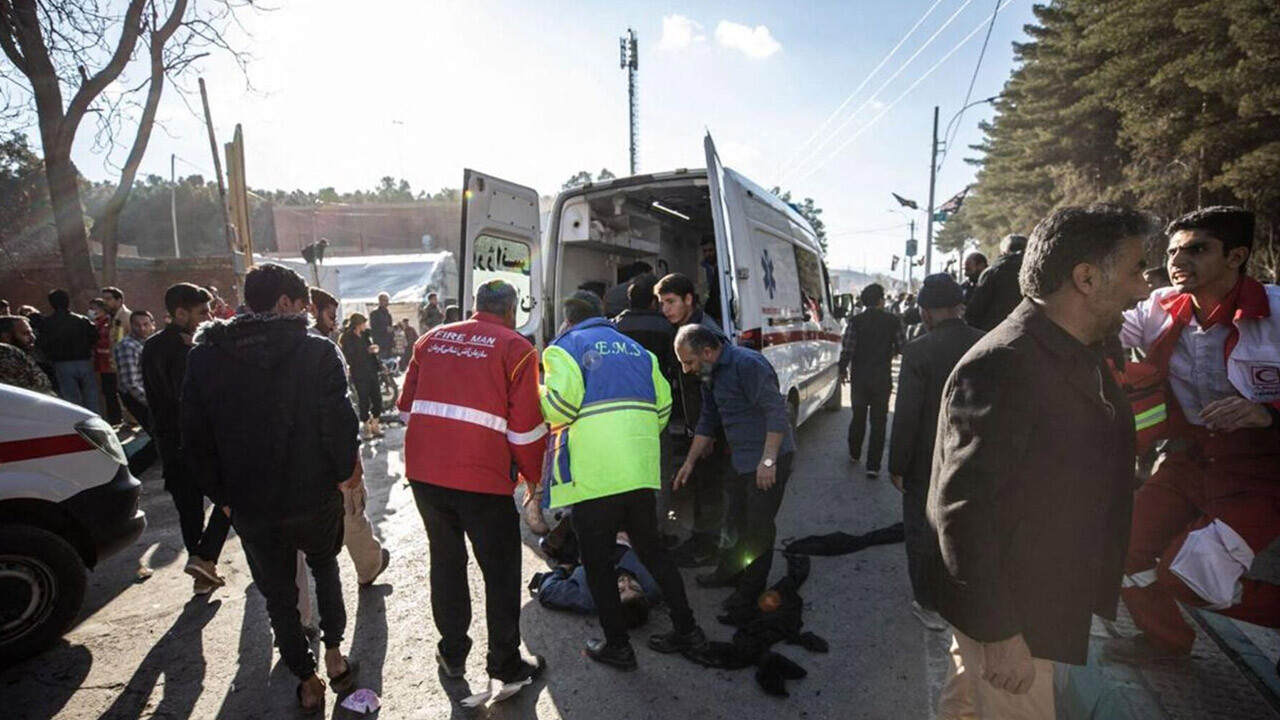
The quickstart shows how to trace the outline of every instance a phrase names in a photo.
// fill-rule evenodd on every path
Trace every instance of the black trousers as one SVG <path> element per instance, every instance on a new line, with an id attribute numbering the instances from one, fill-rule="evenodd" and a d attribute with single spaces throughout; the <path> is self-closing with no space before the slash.
<path id="1" fill-rule="evenodd" d="M 934 594 L 935 573 L 937 567 L 938 551 L 936 534 L 928 522 L 926 512 L 929 478 L 904 477 L 903 519 L 908 571 L 914 600 L 927 609 L 935 609 Z"/>
<path id="2" fill-rule="evenodd" d="M 638 558 L 656 581 L 668 606 L 675 630 L 682 632 L 692 630 L 696 624 L 688 603 L 681 575 L 661 545 L 656 522 L 655 491 L 642 489 L 575 503 L 571 516 L 573 529 L 579 540 L 581 560 L 589 587 L 607 643 L 612 646 L 626 645 L 630 640 L 618 588 L 618 578 L 614 562 L 617 532 L 625 531 Z"/>
<path id="3" fill-rule="evenodd" d="M 728 458 L 721 452 L 722 448 L 718 442 L 717 446 L 710 455 L 695 465 L 689 486 L 693 493 L 693 519 L 692 538 L 701 546 L 714 551 L 721 548 L 722 532 L 725 525 L 726 509 L 725 491 L 726 475 L 729 475 Z"/>
<path id="4" fill-rule="evenodd" d="M 473 644 L 468 633 L 472 615 L 470 595 L 466 569 L 468 557 L 465 539 L 470 540 L 485 583 L 485 611 L 489 642 L 486 666 L 490 677 L 506 680 L 520 669 L 521 543 L 518 514 L 511 496 L 469 492 L 414 481 L 410 483 L 415 501 L 423 520 L 429 542 L 431 602 L 435 625 L 441 637 L 436 649 L 453 666 L 464 662 Z"/>
<path id="5" fill-rule="evenodd" d="M 301 680 L 316 674 L 317 662 L 304 633 L 298 609 L 297 554 L 302 551 L 314 579 L 322 640 L 326 648 L 338 647 L 342 642 L 347 620 L 337 559 L 343 544 L 343 497 L 335 490 L 331 499 L 313 512 L 289 518 L 247 518 L 237 513 L 234 521 L 255 584 L 265 598 L 270 622 L 283 660 L 292 673 Z"/>
<path id="6" fill-rule="evenodd" d="M 848 440 L 848 449 L 851 457 L 862 458 L 863 440 L 866 433 L 867 414 L 870 414 L 870 437 L 865 458 L 865 466 L 868 471 L 880 471 L 886 435 L 889 402 L 892 389 L 892 380 L 890 376 L 859 379 L 855 376 L 851 388 L 852 408 L 852 419 L 849 427 Z"/>
<path id="7" fill-rule="evenodd" d="M 362 422 L 368 420 L 371 416 L 380 418 L 383 412 L 381 390 L 379 380 L 376 376 L 371 378 L 367 377 L 358 377 L 354 379 L 359 407 L 359 417 Z"/>
<path id="8" fill-rule="evenodd" d="M 179 517 L 179 522 L 185 548 L 189 556 L 196 556 L 216 563 L 223 548 L 231 523 L 220 507 L 213 507 L 206 527 L 205 520 L 205 496 L 190 477 L 166 474 L 166 488 L 170 493 Z"/>
<path id="9" fill-rule="evenodd" d="M 727 516 L 726 522 L 730 544 L 722 554 L 718 574 L 742 573 L 737 585 L 739 594 L 753 602 L 765 589 L 772 564 L 776 537 L 776 516 L 781 504 L 791 471 L 793 452 L 777 458 L 776 483 L 768 491 L 757 488 L 755 473 L 736 475 L 726 485 Z"/>
<path id="10" fill-rule="evenodd" d="M 119 398 L 123 405 L 138 422 L 142 428 L 147 429 L 150 427 L 150 414 L 148 406 L 142 402 L 124 392 L 118 392 Z"/>
<path id="11" fill-rule="evenodd" d="M 121 403 L 118 393 L 118 373 L 100 373 L 99 377 L 101 390 L 104 397 L 104 417 L 110 424 L 119 424 L 123 418 Z"/>

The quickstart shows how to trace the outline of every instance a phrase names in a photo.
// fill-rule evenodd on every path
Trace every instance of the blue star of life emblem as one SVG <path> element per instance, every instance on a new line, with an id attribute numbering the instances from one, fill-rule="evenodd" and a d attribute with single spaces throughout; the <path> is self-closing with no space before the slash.
<path id="1" fill-rule="evenodd" d="M 763 282 L 766 289 L 769 294 L 770 299 L 774 299 L 777 287 L 776 280 L 774 276 L 774 264 L 769 254 L 768 249 L 764 249 L 762 255 Z"/>

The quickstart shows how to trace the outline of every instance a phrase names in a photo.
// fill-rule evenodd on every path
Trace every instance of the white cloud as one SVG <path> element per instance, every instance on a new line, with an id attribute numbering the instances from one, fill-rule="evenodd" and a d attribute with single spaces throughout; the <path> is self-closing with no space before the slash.
<path id="1" fill-rule="evenodd" d="M 723 47 L 739 50 L 750 57 L 761 59 L 769 57 L 781 50 L 782 46 L 772 35 L 767 26 L 759 25 L 754 28 L 722 19 L 718 24 L 714 33 L 716 41 Z"/>
<path id="2" fill-rule="evenodd" d="M 684 49 L 705 42 L 706 38 L 701 25 L 687 17 L 679 14 L 663 16 L 662 25 L 662 35 L 658 45 L 658 49 L 671 51 Z"/>
<path id="3" fill-rule="evenodd" d="M 877 99 L 874 99 L 868 104 L 872 111 L 877 112 L 884 110 L 887 104 Z"/>

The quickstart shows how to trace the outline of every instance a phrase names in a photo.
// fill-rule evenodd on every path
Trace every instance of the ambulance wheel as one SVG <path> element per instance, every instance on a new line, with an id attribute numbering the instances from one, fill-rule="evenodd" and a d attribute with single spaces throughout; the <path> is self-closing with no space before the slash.
<path id="1" fill-rule="evenodd" d="M 70 627 L 80 610 L 86 590 L 86 570 L 78 552 L 62 537 L 37 527 L 22 525 L 0 526 L 0 667 L 35 654 L 57 641 Z"/>

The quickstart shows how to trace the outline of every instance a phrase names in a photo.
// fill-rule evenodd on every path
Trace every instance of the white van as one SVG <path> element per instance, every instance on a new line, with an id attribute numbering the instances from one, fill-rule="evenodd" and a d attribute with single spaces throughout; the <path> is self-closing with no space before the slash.
<path id="1" fill-rule="evenodd" d="M 544 238 L 541 234 L 537 191 L 468 169 L 464 177 L 461 298 L 469 307 L 478 284 L 497 278 L 513 283 L 521 296 L 516 329 L 543 345 L 553 339 L 561 321 L 558 299 L 589 281 L 609 287 L 619 284 L 619 271 L 638 260 L 647 262 L 658 276 L 677 271 L 693 279 L 705 304 L 708 284 L 702 263 L 701 242 L 715 238 L 720 297 L 718 323 L 737 344 L 762 351 L 774 366 L 797 426 L 821 407 L 839 408 L 838 361 L 842 326 L 830 293 L 827 273 L 813 229 L 797 211 L 740 174 L 721 166 L 710 134 L 704 141 L 708 169 L 638 175 L 580 187 L 561 193 L 554 202 Z"/>
<path id="2" fill-rule="evenodd" d="M 33 654 L 59 639 L 78 615 L 86 591 L 86 568 L 93 568 L 102 559 L 132 544 L 146 528 L 146 517 L 138 508 L 141 486 L 129 471 L 126 455 L 112 427 L 92 412 L 50 396 L 0 383 L 0 667 Z"/>

